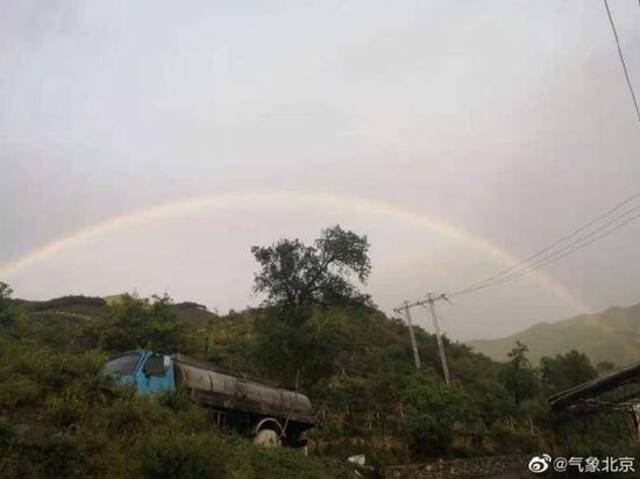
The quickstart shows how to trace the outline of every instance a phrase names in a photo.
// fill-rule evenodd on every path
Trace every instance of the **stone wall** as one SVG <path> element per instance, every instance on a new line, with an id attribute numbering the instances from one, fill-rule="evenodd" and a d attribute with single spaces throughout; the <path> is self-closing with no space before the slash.
<path id="1" fill-rule="evenodd" d="M 528 470 L 528 462 L 532 456 L 494 456 L 490 457 L 451 460 L 447 461 L 437 461 L 421 464 L 387 467 L 385 471 L 385 479 L 450 479 L 473 478 L 490 478 L 513 479 L 526 478 L 532 475 Z"/>

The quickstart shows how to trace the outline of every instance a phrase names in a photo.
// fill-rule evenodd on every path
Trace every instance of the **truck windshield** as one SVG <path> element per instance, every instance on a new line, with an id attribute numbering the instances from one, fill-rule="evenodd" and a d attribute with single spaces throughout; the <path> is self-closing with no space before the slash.
<path id="1" fill-rule="evenodd" d="M 111 374 L 124 375 L 131 374 L 135 368 L 140 357 L 140 353 L 129 353 L 115 358 L 107 363 L 103 368 L 102 373 L 106 375 L 113 375 Z"/>

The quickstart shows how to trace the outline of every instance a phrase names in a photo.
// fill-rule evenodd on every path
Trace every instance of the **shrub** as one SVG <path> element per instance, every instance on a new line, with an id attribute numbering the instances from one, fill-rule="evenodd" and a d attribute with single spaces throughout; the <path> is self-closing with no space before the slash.
<path id="1" fill-rule="evenodd" d="M 166 416 L 170 413 L 151 404 L 147 398 L 126 397 L 117 398 L 110 404 L 103 408 L 98 418 L 100 425 L 113 434 L 124 434 L 143 433 L 152 428 L 153 424 L 161 424 L 166 423 Z"/>
<path id="2" fill-rule="evenodd" d="M 469 400 L 460 384 L 454 383 L 446 385 L 431 372 L 418 372 L 413 375 L 408 384 L 404 393 L 404 403 L 406 407 L 406 414 L 404 421 L 409 443 L 413 450 L 419 453 L 439 454 L 448 452 L 452 444 L 454 435 L 454 427 L 467 421 L 469 415 L 468 406 Z"/>
<path id="3" fill-rule="evenodd" d="M 159 404 L 168 408 L 176 412 L 190 410 L 194 406 L 189 396 L 188 391 L 184 388 L 178 388 L 173 391 L 167 391 L 157 396 Z"/>
<path id="4" fill-rule="evenodd" d="M 16 408 L 38 404 L 42 398 L 42 390 L 41 386 L 30 378 L 22 375 L 14 375 L 0 382 L 0 408 Z"/>
<path id="5" fill-rule="evenodd" d="M 152 301 L 139 298 L 134 295 L 123 295 L 120 301 L 109 306 L 108 317 L 103 321 L 93 324 L 91 333 L 84 339 L 96 338 L 98 345 L 108 351 L 115 351 L 119 352 L 130 349 L 143 348 L 153 349 L 159 352 L 182 350 L 181 346 L 185 343 L 186 325 L 178 320 L 172 301 L 168 296 L 154 297 Z"/>
<path id="6" fill-rule="evenodd" d="M 47 400 L 45 409 L 48 420 L 55 426 L 61 428 L 67 428 L 81 419 L 86 410 L 86 398 L 80 396 L 71 392 L 66 392 L 63 394 L 50 396 Z"/>
<path id="7" fill-rule="evenodd" d="M 30 438 L 27 442 L 22 442 L 17 453 L 17 459 L 13 465 L 15 477 L 85 478 L 88 474 L 88 455 L 73 437 L 67 435 L 43 431 Z"/>
<path id="8" fill-rule="evenodd" d="M 205 477 L 216 478 L 225 476 L 225 467 L 228 457 L 224 452 L 219 438 L 212 434 L 187 435 L 167 434 L 159 436 L 152 436 L 146 441 L 140 452 L 141 462 L 141 472 L 143 477 L 155 479 L 181 479 L 187 477 Z"/>
<path id="9" fill-rule="evenodd" d="M 297 452 L 285 449 L 262 449 L 253 447 L 249 450 L 244 449 L 247 455 L 247 459 L 251 465 L 251 472 L 246 477 L 256 479 L 270 477 L 277 477 L 283 479 L 325 479 L 335 478 L 336 476 L 330 473 L 326 465 L 319 461 L 313 461 Z"/>

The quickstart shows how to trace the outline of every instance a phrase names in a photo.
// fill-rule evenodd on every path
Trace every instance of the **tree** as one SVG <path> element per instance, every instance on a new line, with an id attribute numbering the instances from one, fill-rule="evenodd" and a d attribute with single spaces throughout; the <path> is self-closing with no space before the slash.
<path id="1" fill-rule="evenodd" d="M 271 246 L 263 247 L 254 246 L 251 250 L 260 266 L 260 271 L 255 275 L 254 292 L 266 295 L 264 313 L 256 325 L 257 333 L 254 355 L 258 368 L 288 386 L 301 385 L 308 388 L 315 386 L 334 372 L 341 349 L 340 316 L 333 306 L 370 304 L 370 298 L 350 282 L 350 276 L 355 274 L 360 282 L 365 284 L 371 270 L 366 236 L 359 236 L 338 226 L 323 230 L 320 237 L 309 247 L 297 239 L 282 239 Z"/>
<path id="2" fill-rule="evenodd" d="M 0 282 L 0 326 L 7 327 L 12 324 L 12 311 L 11 296 L 13 292 L 9 285 L 3 282 Z"/>
<path id="3" fill-rule="evenodd" d="M 421 371 L 414 374 L 409 380 L 403 395 L 403 404 L 405 411 L 403 420 L 411 449 L 419 453 L 432 455 L 445 453 L 450 449 L 454 436 L 454 429 L 456 425 L 467 421 L 469 417 L 469 398 L 460 384 L 456 383 L 445 385 L 432 371 Z"/>
<path id="4" fill-rule="evenodd" d="M 166 295 L 161 297 L 153 296 L 151 301 L 139 298 L 134 295 L 124 294 L 120 301 L 110 304 L 108 318 L 96 324 L 94 330 L 90 332 L 100 347 L 112 351 L 121 351 L 139 348 L 146 348 L 158 351 L 174 352 L 182 349 L 184 342 L 184 324 L 179 321 L 175 312 L 172 307 L 172 299 Z"/>
<path id="5" fill-rule="evenodd" d="M 316 309 L 311 310 L 308 318 L 300 320 L 285 318 L 276 310 L 269 311 L 256 325 L 255 359 L 261 373 L 278 380 L 282 385 L 292 388 L 299 387 L 306 391 L 324 386 L 323 381 L 333 374 L 346 350 L 344 335 L 340 328 L 342 317 L 339 312 L 332 309 Z"/>
<path id="6" fill-rule="evenodd" d="M 558 353 L 554 358 L 548 357 L 542 357 L 540 360 L 540 371 L 543 384 L 552 392 L 564 390 L 577 385 L 594 378 L 598 375 L 586 354 L 573 350 L 563 355 Z"/>
<path id="7" fill-rule="evenodd" d="M 372 269 L 368 255 L 369 244 L 366 236 L 360 236 L 337 225 L 322 231 L 321 237 L 315 240 L 313 246 L 307 246 L 297 239 L 283 239 L 268 247 L 252 246 L 251 251 L 261 268 L 254 278 L 254 292 L 266 295 L 265 305 L 293 307 L 299 307 L 315 304 L 328 305 L 340 302 L 365 303 L 370 301 L 369 296 L 361 293 L 348 279 L 354 273 L 361 283 L 365 284 Z"/>
<path id="8" fill-rule="evenodd" d="M 501 372 L 500 377 L 505 387 L 513 396 L 515 404 L 519 405 L 523 400 L 533 396 L 536 392 L 537 386 L 535 374 L 527 357 L 528 347 L 519 341 L 516 341 L 516 345 L 508 354 L 509 360 Z"/>

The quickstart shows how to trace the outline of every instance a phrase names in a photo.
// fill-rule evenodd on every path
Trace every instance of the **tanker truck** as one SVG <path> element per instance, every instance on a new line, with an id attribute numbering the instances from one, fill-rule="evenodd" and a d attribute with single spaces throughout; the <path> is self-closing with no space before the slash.
<path id="1" fill-rule="evenodd" d="M 135 387 L 138 394 L 144 395 L 158 392 L 182 389 L 192 401 L 213 411 L 216 422 L 223 428 L 231 428 L 253 439 L 254 443 L 268 447 L 283 445 L 298 448 L 306 446 L 304 432 L 316 424 L 309 398 L 301 393 L 275 387 L 227 373 L 209 363 L 193 359 L 180 354 L 164 355 L 146 350 L 134 350 L 125 352 L 113 358 L 104 365 L 101 374 L 111 377 L 117 382 Z"/>

